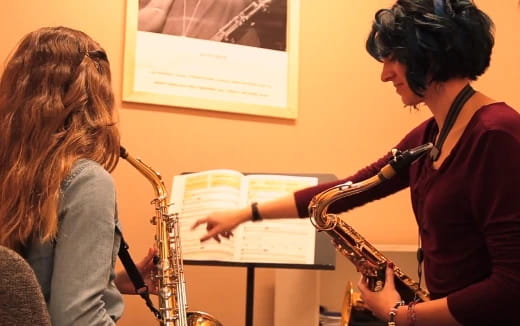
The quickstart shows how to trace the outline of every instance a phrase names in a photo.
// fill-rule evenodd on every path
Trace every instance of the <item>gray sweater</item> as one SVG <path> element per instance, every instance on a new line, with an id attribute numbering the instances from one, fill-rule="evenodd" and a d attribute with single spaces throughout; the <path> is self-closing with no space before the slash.
<path id="1" fill-rule="evenodd" d="M 123 299 L 114 283 L 115 273 L 115 265 L 121 237 L 115 230 L 118 223 L 115 187 L 110 174 L 98 163 L 88 160 L 80 160 L 75 163 L 71 172 L 62 183 L 59 210 L 60 224 L 56 239 L 42 244 L 36 241 L 25 251 L 25 256 L 35 272 L 41 286 L 54 326 L 77 325 L 114 325 L 123 312 Z"/>

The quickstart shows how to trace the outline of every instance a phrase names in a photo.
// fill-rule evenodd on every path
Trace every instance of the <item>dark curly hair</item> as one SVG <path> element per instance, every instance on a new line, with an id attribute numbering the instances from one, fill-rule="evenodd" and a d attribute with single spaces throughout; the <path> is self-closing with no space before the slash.
<path id="1" fill-rule="evenodd" d="M 442 82 L 454 78 L 468 78 L 475 81 L 489 66 L 491 53 L 494 43 L 494 25 L 489 16 L 475 6 L 472 0 L 399 0 L 389 9 L 382 9 L 376 12 L 372 28 L 366 42 L 366 48 L 370 55 L 379 61 L 388 58 L 399 61 L 407 67 L 407 81 L 413 92 L 421 97 L 429 82 Z"/>

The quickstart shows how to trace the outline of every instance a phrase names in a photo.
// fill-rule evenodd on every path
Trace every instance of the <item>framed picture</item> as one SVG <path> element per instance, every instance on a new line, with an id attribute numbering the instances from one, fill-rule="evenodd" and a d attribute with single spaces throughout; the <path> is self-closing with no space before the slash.
<path id="1" fill-rule="evenodd" d="M 228 112 L 293 119 L 297 118 L 298 78 L 298 58 L 299 0 L 127 0 L 127 11 L 124 62 L 123 101 Z"/>

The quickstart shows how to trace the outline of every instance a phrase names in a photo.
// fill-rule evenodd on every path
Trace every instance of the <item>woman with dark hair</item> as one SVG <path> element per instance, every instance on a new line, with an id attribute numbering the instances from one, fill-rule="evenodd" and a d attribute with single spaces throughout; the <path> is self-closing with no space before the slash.
<path id="1" fill-rule="evenodd" d="M 470 0 L 398 0 L 391 8 L 378 11 L 366 44 L 368 52 L 383 64 L 381 80 L 392 84 L 406 106 L 415 107 L 422 103 L 431 111 L 433 116 L 409 132 L 395 147 L 402 151 L 430 142 L 435 145 L 430 153 L 420 158 L 402 173 L 367 191 L 338 200 L 328 209 L 333 213 L 343 212 L 410 187 L 412 205 L 418 225 L 423 257 L 426 285 L 431 295 L 431 301 L 403 305 L 394 284 L 392 265 L 387 270 L 387 281 L 382 291 L 371 292 L 363 278 L 358 285 L 365 303 L 374 314 L 391 325 L 520 325 L 520 316 L 515 308 L 520 299 L 520 175 L 520 114 L 504 102 L 497 101 L 471 88 L 471 82 L 483 74 L 489 64 L 494 41 L 492 20 Z M 291 196 L 233 211 L 216 212 L 197 221 L 193 227 L 205 223 L 208 231 L 201 240 L 230 236 L 233 228 L 244 221 L 293 216 L 308 217 L 308 205 L 313 196 L 333 186 L 350 181 L 356 183 L 376 175 L 391 159 L 390 152 L 371 165 L 344 179 L 295 192 Z"/>
<path id="2" fill-rule="evenodd" d="M 115 120 L 114 100 L 108 58 L 101 46 L 83 32 L 63 27 L 48 27 L 34 31 L 24 37 L 7 63 L 0 80 L 0 199 L 0 243 L 22 254 L 33 268 L 40 283 L 54 325 L 111 325 L 122 315 L 123 301 L 115 282 L 126 291 L 130 290 L 129 280 L 125 273 L 116 274 L 114 269 L 121 238 L 118 228 L 115 186 L 109 173 L 117 166 L 120 150 L 119 135 Z M 151 249 L 146 258 L 138 264 L 142 272 L 147 273 L 153 268 Z"/>

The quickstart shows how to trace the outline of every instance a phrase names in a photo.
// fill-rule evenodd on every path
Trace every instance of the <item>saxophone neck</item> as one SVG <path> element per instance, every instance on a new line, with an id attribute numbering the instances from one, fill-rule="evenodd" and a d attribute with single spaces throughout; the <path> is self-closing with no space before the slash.
<path id="1" fill-rule="evenodd" d="M 322 230 L 333 228 L 336 223 L 336 217 L 332 215 L 327 215 L 327 210 L 330 204 L 337 200 L 363 192 L 385 181 L 390 179 L 407 168 L 412 163 L 433 148 L 433 144 L 427 143 L 411 149 L 400 151 L 396 149 L 392 150 L 393 158 L 375 175 L 365 180 L 356 183 L 348 182 L 334 186 L 314 196 L 310 203 L 308 208 L 311 221 L 316 228 Z"/>
<path id="2" fill-rule="evenodd" d="M 168 194 L 162 178 L 161 174 L 145 163 L 140 159 L 136 158 L 129 154 L 127 150 L 122 146 L 120 146 L 120 157 L 124 159 L 128 162 L 144 176 L 151 183 L 154 188 L 158 200 L 162 201 L 166 199 Z"/>

